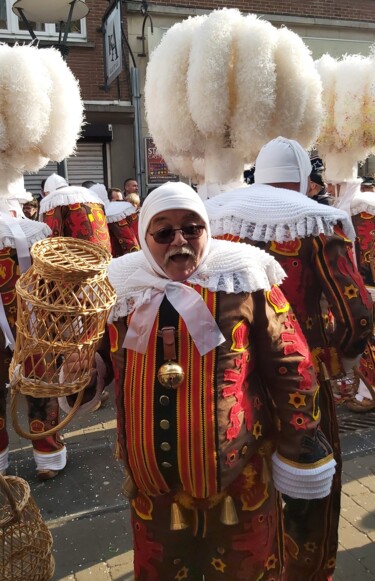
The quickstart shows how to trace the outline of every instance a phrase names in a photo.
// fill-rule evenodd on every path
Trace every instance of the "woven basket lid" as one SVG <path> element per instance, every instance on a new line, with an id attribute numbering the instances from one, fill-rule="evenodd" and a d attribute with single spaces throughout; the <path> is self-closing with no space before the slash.
<path id="1" fill-rule="evenodd" d="M 70 279 L 73 277 L 82 278 L 95 276 L 105 272 L 107 267 L 111 260 L 111 255 L 107 250 L 96 244 L 84 240 L 67 237 L 54 237 L 44 239 L 35 243 L 31 249 L 31 253 L 33 260 L 34 269 L 44 275 L 53 278 L 66 277 Z"/>

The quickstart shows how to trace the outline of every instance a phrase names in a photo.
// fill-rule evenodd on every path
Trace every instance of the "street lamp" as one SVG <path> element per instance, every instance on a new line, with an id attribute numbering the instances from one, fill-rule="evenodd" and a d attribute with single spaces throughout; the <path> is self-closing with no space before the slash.
<path id="1" fill-rule="evenodd" d="M 12 10 L 25 25 L 32 39 L 36 42 L 37 38 L 31 26 L 31 22 L 37 22 L 42 24 L 51 23 L 59 23 L 59 38 L 56 47 L 61 53 L 65 61 L 68 54 L 67 40 L 71 22 L 81 20 L 87 16 L 89 9 L 83 0 L 17 0 L 13 5 Z M 58 163 L 58 174 L 67 179 L 68 177 L 66 160 Z"/>

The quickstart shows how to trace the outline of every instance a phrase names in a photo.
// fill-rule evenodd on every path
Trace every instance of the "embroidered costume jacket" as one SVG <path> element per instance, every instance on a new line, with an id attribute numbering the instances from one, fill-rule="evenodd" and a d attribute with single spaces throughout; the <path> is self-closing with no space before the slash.
<path id="1" fill-rule="evenodd" d="M 118 221 L 108 221 L 108 225 L 110 236 L 112 252 L 112 256 L 115 258 L 131 252 L 138 251 L 140 248 L 138 238 L 138 213 L 134 213 Z"/>
<path id="2" fill-rule="evenodd" d="M 272 242 L 257 244 L 275 257 L 288 275 L 283 282 L 282 289 L 292 305 L 314 357 L 315 362 L 323 361 L 331 377 L 336 377 L 343 372 L 341 362 L 343 358 L 353 359 L 363 352 L 368 337 L 372 330 L 372 311 L 371 298 L 354 263 L 351 241 L 345 236 L 340 226 L 336 224 L 333 235 L 328 237 L 322 234 L 318 236 L 299 239 L 282 243 Z M 321 308 L 321 301 L 324 294 L 335 321 L 333 331 L 329 332 L 328 315 Z"/>
<path id="3" fill-rule="evenodd" d="M 207 304 L 226 339 L 224 343 L 204 356 L 200 356 L 183 321 L 165 297 L 152 330 L 146 355 L 121 348 L 128 319 L 121 318 L 110 326 L 111 343 L 115 372 L 119 441 L 123 457 L 138 489 L 151 497 L 170 491 L 183 490 L 192 497 L 200 499 L 208 498 L 229 487 L 244 470 L 251 458 L 258 454 L 268 460 L 275 447 L 279 457 L 287 464 L 299 467 L 320 465 L 331 460 L 331 451 L 318 427 L 320 416 L 316 380 L 309 350 L 292 310 L 278 287 L 273 286 L 271 291 L 231 294 L 215 292 L 195 286 Z M 177 389 L 164 389 L 157 379 L 157 371 L 164 362 L 163 343 L 157 331 L 166 326 L 175 326 L 177 360 L 184 370 L 186 378 Z M 257 497 L 248 499 L 256 505 L 261 499 Z"/>
<path id="4" fill-rule="evenodd" d="M 111 250 L 109 234 L 104 211 L 100 203 L 77 203 L 64 206 L 58 206 L 48 211 L 43 214 L 43 221 L 51 228 L 53 236 L 60 236 L 77 238 L 99 244 L 104 247 L 109 251 Z"/>

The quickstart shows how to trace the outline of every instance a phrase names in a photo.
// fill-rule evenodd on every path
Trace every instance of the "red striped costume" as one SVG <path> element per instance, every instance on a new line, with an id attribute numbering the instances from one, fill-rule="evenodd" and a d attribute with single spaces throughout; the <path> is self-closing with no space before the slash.
<path id="1" fill-rule="evenodd" d="M 225 338 L 225 343 L 203 356 L 199 354 L 183 321 L 165 297 L 161 303 L 145 355 L 121 348 L 129 318 L 120 318 L 110 326 L 112 352 L 115 371 L 118 430 L 118 438 L 124 462 L 133 482 L 131 506 L 135 548 L 135 579 L 139 581 L 200 580 L 204 571 L 205 580 L 248 581 L 280 579 L 283 563 L 280 499 L 271 479 L 271 456 L 274 450 L 287 463 L 296 467 L 319 466 L 332 461 L 331 451 L 318 427 L 319 415 L 316 380 L 310 355 L 296 319 L 283 295 L 276 285 L 268 292 L 228 294 L 193 286 L 203 298 Z M 162 340 L 157 331 L 166 326 L 173 326 L 176 330 L 177 360 L 185 372 L 185 379 L 177 389 L 167 389 L 157 381 L 157 371 L 164 360 Z M 229 496 L 233 500 L 239 522 L 230 526 L 221 523 L 223 504 Z M 171 503 L 177 503 L 188 526 L 181 530 L 170 530 Z"/>

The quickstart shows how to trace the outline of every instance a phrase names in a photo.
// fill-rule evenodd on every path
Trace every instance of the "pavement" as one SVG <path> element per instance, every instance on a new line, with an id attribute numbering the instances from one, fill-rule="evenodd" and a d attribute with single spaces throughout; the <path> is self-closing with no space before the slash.
<path id="1" fill-rule="evenodd" d="M 34 497 L 53 536 L 54 542 L 53 550 L 56 566 L 52 581 L 132 581 L 132 548 L 129 505 L 121 491 L 122 479 L 122 465 L 114 457 L 116 423 L 113 392 L 104 408 L 75 418 L 63 431 L 68 451 L 68 466 L 55 480 L 40 483 L 36 478 L 31 443 L 21 438 L 10 427 L 11 445 L 11 464 L 7 473 L 16 475 L 28 481 Z M 349 412 L 339 405 L 338 412 L 341 429 L 341 441 L 344 458 L 342 504 L 339 538 L 340 545 L 334 581 L 358 581 L 375 579 L 375 411 L 363 416 Z M 25 413 L 21 403 L 20 422 L 24 421 Z"/>

